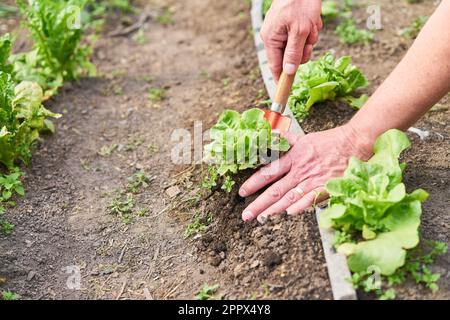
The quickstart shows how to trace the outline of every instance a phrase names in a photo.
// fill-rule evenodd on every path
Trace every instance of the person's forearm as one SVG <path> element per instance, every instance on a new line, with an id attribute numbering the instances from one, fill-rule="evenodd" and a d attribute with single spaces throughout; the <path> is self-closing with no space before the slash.
<path id="1" fill-rule="evenodd" d="M 363 136 L 366 141 L 360 142 L 370 147 L 378 136 L 389 129 L 395 128 L 405 130 L 414 124 L 419 119 L 450 90 L 450 0 L 444 0 L 431 17 L 406 55 L 395 69 L 376 91 L 360 111 L 354 116 L 349 125 L 359 136 Z"/>

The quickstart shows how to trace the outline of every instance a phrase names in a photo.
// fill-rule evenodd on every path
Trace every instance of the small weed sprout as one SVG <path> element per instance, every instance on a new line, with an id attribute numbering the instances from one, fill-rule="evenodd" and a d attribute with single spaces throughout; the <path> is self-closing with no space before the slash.
<path id="1" fill-rule="evenodd" d="M 218 284 L 211 285 L 205 284 L 200 290 L 196 296 L 196 299 L 199 300 L 210 300 L 220 287 L 220 285 Z"/>

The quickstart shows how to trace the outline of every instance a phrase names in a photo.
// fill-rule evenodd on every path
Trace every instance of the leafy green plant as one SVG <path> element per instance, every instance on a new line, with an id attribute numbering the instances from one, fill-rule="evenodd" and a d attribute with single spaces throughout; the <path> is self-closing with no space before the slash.
<path id="1" fill-rule="evenodd" d="M 150 88 L 148 91 L 148 98 L 151 103 L 156 103 L 161 101 L 165 99 L 166 97 L 166 90 L 162 88 Z"/>
<path id="2" fill-rule="evenodd" d="M 218 121 L 210 130 L 211 143 L 205 146 L 205 159 L 215 169 L 209 169 L 210 175 L 203 184 L 211 187 L 215 186 L 219 177 L 224 177 L 224 184 L 223 188 L 230 192 L 233 184 L 231 177 L 228 176 L 243 170 L 256 167 L 269 162 L 271 158 L 276 156 L 278 152 L 283 152 L 289 150 L 289 145 L 286 139 L 280 137 L 279 133 L 272 132 L 269 122 L 264 117 L 264 111 L 254 108 L 241 113 L 231 110 L 225 110 L 220 116 Z"/>
<path id="3" fill-rule="evenodd" d="M 31 1 L 17 0 L 18 5 L 22 13 L 26 18 L 26 24 L 30 31 L 34 41 L 34 48 L 31 52 L 21 53 L 11 57 L 14 65 L 15 76 L 18 81 L 28 80 L 37 82 L 46 92 L 46 97 L 53 95 L 65 80 L 71 81 L 85 75 L 95 75 L 95 68 L 88 59 L 92 51 L 89 45 L 80 43 L 83 32 L 80 15 L 87 1 L 88 0 L 37 0 Z"/>
<path id="4" fill-rule="evenodd" d="M 0 204 L 0 233 L 7 235 L 12 233 L 14 226 L 9 222 L 3 218 L 2 217 L 6 212 L 6 210 L 4 206 Z"/>
<path id="5" fill-rule="evenodd" d="M 157 16 L 155 20 L 160 24 L 163 25 L 168 25 L 173 24 L 173 14 L 170 8 L 166 7 L 162 9 L 162 10 Z"/>
<path id="6" fill-rule="evenodd" d="M 91 29 L 97 32 L 103 31 L 102 30 L 106 20 L 107 14 L 111 12 L 116 12 L 121 14 L 125 14 L 132 13 L 136 11 L 131 1 L 127 0 L 87 0 L 85 7 L 85 9 L 82 14 L 82 22 L 86 25 L 86 29 Z"/>
<path id="7" fill-rule="evenodd" d="M 127 191 L 133 193 L 137 193 L 141 188 L 145 188 L 149 186 L 150 180 L 144 171 L 139 171 L 132 176 L 128 178 Z"/>
<path id="8" fill-rule="evenodd" d="M 3 291 L 1 294 L 2 300 L 19 300 L 21 298 L 20 295 L 17 294 L 10 291 Z"/>
<path id="9" fill-rule="evenodd" d="M 230 176 L 226 176 L 222 184 L 221 189 L 228 192 L 229 194 L 232 190 L 232 188 L 235 183 L 236 182 L 232 180 Z"/>
<path id="10" fill-rule="evenodd" d="M 39 138 L 39 132 L 52 126 L 47 118 L 52 117 L 58 118 L 61 115 L 50 112 L 42 106 L 43 96 L 43 92 L 39 85 L 33 82 L 25 81 L 15 86 L 13 81 L 10 75 L 0 71 L 0 163 L 6 166 L 7 168 L 12 169 L 16 160 L 21 160 L 26 164 L 31 156 L 31 149 L 34 144 Z"/>
<path id="11" fill-rule="evenodd" d="M 137 194 L 150 185 L 151 179 L 147 177 L 146 173 L 143 171 L 139 171 L 127 178 L 127 183 L 125 187 L 116 190 L 116 194 L 112 201 L 108 207 L 110 213 L 120 217 L 125 224 L 129 223 L 131 219 L 134 215 L 141 216 L 145 216 L 149 213 L 145 208 L 135 209 L 136 205 L 135 196 Z"/>
<path id="12" fill-rule="evenodd" d="M 24 189 L 20 178 L 23 173 L 17 170 L 9 175 L 0 175 L 0 189 L 1 193 L 0 198 L 0 203 L 6 201 L 10 200 L 14 193 L 24 197 Z"/>
<path id="13" fill-rule="evenodd" d="M 428 20 L 429 16 L 418 16 L 411 24 L 411 25 L 404 29 L 401 33 L 402 36 L 405 37 L 412 39 L 415 39 L 418 35 L 425 24 Z"/>
<path id="14" fill-rule="evenodd" d="M 263 7 L 262 12 L 263 10 L 263 15 L 265 16 L 269 10 L 272 4 L 272 0 L 264 0 L 263 3 Z"/>
<path id="15" fill-rule="evenodd" d="M 335 32 L 339 37 L 341 42 L 347 44 L 352 44 L 361 43 L 366 45 L 372 41 L 374 37 L 374 35 L 372 31 L 365 29 L 361 29 L 357 27 L 356 22 L 353 18 L 348 18 L 341 22 L 336 28 Z"/>
<path id="16" fill-rule="evenodd" d="M 400 154 L 411 145 L 405 133 L 392 129 L 381 135 L 374 144 L 374 155 L 369 161 L 364 162 L 356 158 L 351 158 L 343 177 L 330 180 L 326 185 L 326 189 L 330 196 L 329 207 L 321 214 L 320 223 L 321 228 L 333 228 L 338 231 L 337 251 L 348 256 L 348 265 L 353 274 L 351 279 L 354 286 L 368 292 L 375 292 L 380 299 L 395 299 L 395 291 L 393 286 L 401 284 L 409 277 L 433 291 L 438 290 L 437 282 L 440 278 L 440 273 L 433 273 L 429 267 L 435 260 L 437 256 L 447 252 L 447 244 L 429 240 L 424 248 L 419 247 L 419 231 L 422 208 L 420 204 L 427 199 L 428 195 L 422 188 L 408 194 L 402 181 L 405 164 L 398 161 Z M 379 282 L 375 283 L 371 274 L 376 271 L 379 275 Z"/>
<path id="17" fill-rule="evenodd" d="M 326 189 L 330 196 L 329 208 L 325 210 L 321 216 L 320 225 L 324 228 L 331 228 L 348 233 L 354 234 L 357 240 L 363 238 L 361 242 L 353 243 L 348 242 L 339 245 L 338 251 L 348 255 L 348 263 L 352 272 L 364 272 L 371 266 L 377 266 L 382 275 L 391 275 L 405 263 L 406 249 L 414 248 L 419 242 L 418 228 L 420 224 L 421 208 L 421 203 L 427 199 L 428 195 L 424 190 L 420 189 L 408 194 L 402 181 L 402 172 L 406 165 L 398 163 L 398 158 L 401 152 L 409 147 L 410 143 L 406 135 L 398 130 L 389 130 L 378 138 L 374 146 L 374 155 L 367 163 L 355 158 L 351 158 L 343 177 L 330 180 L 326 185 Z"/>
<path id="18" fill-rule="evenodd" d="M 196 296 L 196 299 L 199 300 L 208 300 L 212 298 L 213 298 L 213 296 L 217 291 L 220 287 L 220 285 L 219 284 L 211 285 L 205 284 L 201 289 Z"/>
<path id="19" fill-rule="evenodd" d="M 354 109 L 359 109 L 368 98 L 366 95 L 356 98 L 352 96 L 355 90 L 368 86 L 368 82 L 361 70 L 351 64 L 351 56 L 344 56 L 336 60 L 331 53 L 326 53 L 322 58 L 312 61 L 300 66 L 295 78 L 292 88 L 292 93 L 289 99 L 289 105 L 295 116 L 300 121 L 304 120 L 309 114 L 311 107 L 317 103 L 340 98 L 346 100 Z"/>
<path id="20" fill-rule="evenodd" d="M 210 166 L 209 165 L 207 174 L 204 177 L 202 181 L 202 188 L 204 188 L 210 190 L 215 187 L 217 186 L 217 181 L 219 177 L 219 175 L 217 171 L 217 168 L 213 166 Z"/>
<path id="21" fill-rule="evenodd" d="M 14 225 L 13 225 L 9 222 L 5 220 L 1 219 L 0 220 L 0 232 L 4 234 L 5 235 L 10 235 L 12 232 L 14 228 Z M 0 215 L 1 217 L 1 213 Z"/>
<path id="22" fill-rule="evenodd" d="M 340 16 L 342 10 L 337 2 L 333 0 L 326 0 L 322 2 L 322 16 L 325 21 L 330 21 Z"/>
<path id="23" fill-rule="evenodd" d="M 132 194 L 122 195 L 124 194 L 118 194 L 113 200 L 109 207 L 110 213 L 118 216 L 121 217 L 124 222 L 128 223 L 130 219 L 130 215 L 132 214 L 135 204 L 135 202 L 134 198 Z"/>
<path id="24" fill-rule="evenodd" d="M 200 233 L 202 233 L 211 222 L 212 221 L 212 217 L 211 213 L 206 214 L 206 218 L 202 218 L 201 216 L 197 214 L 193 217 L 192 221 L 186 228 L 185 233 L 185 237 L 188 238 Z"/>
<path id="25" fill-rule="evenodd" d="M 439 289 L 437 282 L 441 276 L 439 273 L 432 273 L 430 267 L 434 262 L 437 256 L 445 254 L 448 249 L 447 244 L 439 241 L 427 241 L 425 247 L 421 248 L 417 247 L 407 252 L 406 261 L 404 265 L 389 276 L 378 275 L 378 280 L 374 281 L 372 272 L 359 272 L 353 273 L 351 281 L 356 289 L 360 289 L 366 292 L 373 292 L 381 300 L 394 299 L 396 296 L 395 286 L 403 284 L 409 278 L 429 289 L 434 292 Z"/>

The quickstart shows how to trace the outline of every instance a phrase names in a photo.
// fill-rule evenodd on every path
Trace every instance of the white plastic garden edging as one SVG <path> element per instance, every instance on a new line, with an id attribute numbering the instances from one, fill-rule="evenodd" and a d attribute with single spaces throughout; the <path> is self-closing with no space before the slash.
<path id="1" fill-rule="evenodd" d="M 356 292 L 348 280 L 351 276 L 345 256 L 336 252 L 332 245 L 334 235 L 334 231 L 328 230 L 320 229 L 320 234 L 323 248 L 328 270 L 329 277 L 333 294 L 334 300 L 357 300 Z M 262 10 L 263 4 L 263 0 L 252 0 L 252 7 L 251 14 L 253 34 L 261 72 L 264 82 L 270 98 L 273 98 L 276 89 L 276 85 L 273 78 L 268 64 L 266 51 L 260 36 L 260 31 L 263 21 L 263 15 Z M 296 133 L 305 134 L 289 108 L 287 107 L 284 114 L 292 118 L 292 123 L 290 131 Z M 320 210 L 318 207 L 316 210 L 316 218 L 319 222 Z"/>

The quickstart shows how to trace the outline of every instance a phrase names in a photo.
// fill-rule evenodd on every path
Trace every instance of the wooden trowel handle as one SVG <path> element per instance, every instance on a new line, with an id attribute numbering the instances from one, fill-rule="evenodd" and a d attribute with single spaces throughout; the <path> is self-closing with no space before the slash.
<path id="1" fill-rule="evenodd" d="M 287 75 L 286 73 L 282 72 L 278 82 L 275 94 L 274 101 L 284 107 L 287 103 L 288 99 L 290 95 L 291 89 L 295 76 L 295 74 L 291 75 Z"/>

